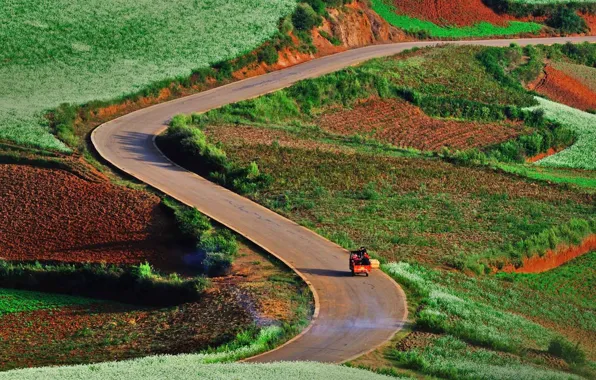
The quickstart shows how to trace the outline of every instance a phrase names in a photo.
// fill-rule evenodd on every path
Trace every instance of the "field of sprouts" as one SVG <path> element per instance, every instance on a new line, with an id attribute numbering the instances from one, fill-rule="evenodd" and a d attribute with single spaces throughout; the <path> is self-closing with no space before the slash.
<path id="1" fill-rule="evenodd" d="M 256 1 L 236 0 L 232 1 L 218 0 L 203 2 L 192 0 L 177 0 L 158 3 L 148 0 L 129 2 L 120 0 L 98 1 L 55 1 L 27 0 L 4 3 L 0 10 L 0 18 L 7 21 L 0 30 L 0 38 L 3 42 L 0 60 L 3 64 L 0 68 L 0 138 L 24 145 L 64 151 L 69 149 L 49 133 L 41 115 L 44 110 L 54 108 L 63 102 L 76 103 L 110 99 L 134 92 L 155 81 L 189 75 L 192 69 L 204 67 L 215 62 L 232 58 L 256 48 L 278 30 L 278 19 L 291 13 L 296 5 L 295 0 L 260 0 Z"/>
<path id="2" fill-rule="evenodd" d="M 543 109 L 547 117 L 556 121 L 566 126 L 577 134 L 578 138 L 576 142 L 570 147 L 554 155 L 545 158 L 537 162 L 538 165 L 557 167 L 572 168 L 591 170 L 596 170 L 596 115 L 592 114 L 564 105 L 540 98 L 536 98 L 540 104 L 539 108 Z"/>
<path id="3" fill-rule="evenodd" d="M 442 26 L 430 21 L 399 13 L 394 6 L 389 4 L 384 0 L 372 0 L 372 8 L 391 25 L 411 33 L 422 33 L 437 38 L 457 39 L 466 38 L 521 35 L 522 34 L 537 34 L 542 30 L 543 26 L 539 24 L 531 22 L 511 21 L 505 22 L 499 18 L 499 24 L 494 24 L 490 22 L 497 15 L 491 14 L 491 20 L 488 21 L 484 20 L 478 22 L 477 16 L 474 9 L 465 9 L 468 15 L 467 20 L 455 21 L 449 10 L 445 15 L 452 16 L 451 20 L 447 19 L 447 23 L 462 24 L 466 26 Z M 444 1 L 444 5 L 449 8 L 452 2 Z M 425 8 L 421 5 L 418 9 L 424 13 Z M 473 4 L 478 5 L 475 0 Z"/>

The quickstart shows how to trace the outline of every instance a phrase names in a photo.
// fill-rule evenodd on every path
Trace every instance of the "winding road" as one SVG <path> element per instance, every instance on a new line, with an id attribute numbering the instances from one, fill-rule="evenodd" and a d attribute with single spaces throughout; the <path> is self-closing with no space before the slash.
<path id="1" fill-rule="evenodd" d="M 287 219 L 251 201 L 212 183 L 171 163 L 154 145 L 154 137 L 163 131 L 173 116 L 182 113 L 202 112 L 231 103 L 251 98 L 286 87 L 300 80 L 320 76 L 377 57 L 393 55 L 409 48 L 432 46 L 438 42 L 413 42 L 396 44 L 377 45 L 356 49 L 314 60 L 282 70 L 237 82 L 197 94 L 140 110 L 103 124 L 92 132 L 92 142 L 101 156 L 116 167 L 170 196 L 199 210 L 210 217 L 240 234 L 283 261 L 296 271 L 310 287 L 315 297 L 315 313 L 311 324 L 304 332 L 281 347 L 248 360 L 265 362 L 285 360 L 304 360 L 339 363 L 347 361 L 375 348 L 390 339 L 403 325 L 407 317 L 407 307 L 405 294 L 398 285 L 381 271 L 375 271 L 369 278 L 348 276 L 348 254 L 344 249 Z M 574 42 L 596 42 L 596 37 L 554 38 L 444 42 L 451 44 L 468 44 L 492 46 L 508 46 L 512 41 L 522 45 Z"/>

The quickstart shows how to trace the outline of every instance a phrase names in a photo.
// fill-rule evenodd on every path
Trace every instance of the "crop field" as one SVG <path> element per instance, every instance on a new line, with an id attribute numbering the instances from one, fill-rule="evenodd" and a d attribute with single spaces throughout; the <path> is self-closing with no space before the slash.
<path id="1" fill-rule="evenodd" d="M 536 98 L 540 103 L 540 108 L 544 110 L 547 117 L 556 121 L 566 126 L 578 135 L 578 139 L 574 145 L 558 153 L 548 157 L 537 162 L 537 164 L 547 166 L 573 168 L 592 170 L 596 170 L 596 115 L 585 112 L 541 98 Z"/>
<path id="2" fill-rule="evenodd" d="M 481 22 L 485 22 L 497 25 L 504 26 L 512 19 L 498 14 L 482 2 L 482 0 L 425 0 L 421 1 L 413 0 L 397 0 L 393 2 L 397 14 L 402 14 L 433 22 L 438 25 L 445 26 L 470 26 Z"/>
<path id="3" fill-rule="evenodd" d="M 27 291 L 23 290 L 5 289 L 0 288 L 0 318 L 5 315 L 11 313 L 15 313 L 48 309 L 54 309 L 72 305 L 87 305 L 92 303 L 96 303 L 99 301 L 85 298 L 35 292 Z"/>
<path id="4" fill-rule="evenodd" d="M 542 25 L 536 23 L 528 22 L 510 21 L 506 26 L 495 25 L 485 21 L 476 23 L 474 25 L 457 27 L 449 26 L 440 26 L 430 21 L 423 20 L 405 15 L 397 14 L 394 6 L 388 4 L 383 0 L 372 0 L 372 9 L 387 21 L 387 22 L 396 27 L 412 33 L 425 33 L 431 37 L 442 38 L 488 37 L 493 36 L 506 36 L 533 33 L 531 34 L 536 34 L 541 31 Z M 469 14 L 473 14 L 475 10 L 469 10 Z M 446 5 L 451 3 L 445 1 Z"/>
<path id="5" fill-rule="evenodd" d="M 191 70 L 240 55 L 257 47 L 277 31 L 279 19 L 292 12 L 296 4 L 294 0 L 227 1 L 221 0 L 202 2 L 191 0 L 176 0 L 157 4 L 150 0 L 131 2 L 119 0 L 102 1 L 60 0 L 49 2 L 39 0 L 9 1 L 0 8 L 0 19 L 6 20 L 0 32 L 3 48 L 0 52 L 0 124 L 0 137 L 20 144 L 64 151 L 68 148 L 50 135 L 40 116 L 41 112 L 65 102 L 80 103 L 96 100 L 108 100 L 130 93 L 156 81 L 190 74 Z"/>
<path id="6" fill-rule="evenodd" d="M 245 340 L 252 341 L 255 323 L 266 321 L 275 324 L 287 324 L 300 327 L 310 316 L 311 300 L 306 285 L 297 280 L 297 276 L 284 267 L 268 261 L 264 256 L 242 243 L 230 278 L 214 279 L 211 288 L 198 301 L 167 308 L 143 307 L 84 298 L 33 292 L 0 289 L 0 358 L 0 372 L 16 368 L 35 367 L 48 365 L 85 364 L 93 362 L 120 360 L 150 355 L 191 353 L 230 342 L 235 335 L 244 331 Z M 285 332 L 281 331 L 270 339 L 283 339 Z"/>
<path id="7" fill-rule="evenodd" d="M 377 59 L 367 62 L 360 67 L 363 72 L 385 76 L 396 85 L 414 89 L 424 94 L 436 96 L 450 97 L 477 101 L 489 104 L 495 104 L 526 106 L 536 104 L 535 100 L 521 88 L 513 88 L 505 86 L 487 72 L 484 66 L 475 58 L 483 49 L 478 47 L 468 46 L 457 47 L 453 46 L 448 46 L 444 48 L 420 50 L 404 57 L 393 57 Z M 449 61 L 449 65 L 444 64 Z"/>
<path id="8" fill-rule="evenodd" d="M 499 168 L 507 172 L 518 174 L 529 178 L 557 183 L 566 183 L 574 185 L 584 189 L 589 192 L 596 192 L 596 175 L 593 171 L 559 168 L 531 165 L 500 164 Z"/>
<path id="9" fill-rule="evenodd" d="M 428 116 L 418 108 L 403 100 L 383 100 L 373 99 L 357 105 L 352 110 L 332 109 L 321 114 L 315 122 L 324 130 L 343 135 L 361 134 L 398 147 L 411 148 L 426 151 L 436 151 L 444 147 L 460 150 L 490 146 L 515 138 L 525 132 L 523 125 L 519 123 L 486 123 L 436 119 Z"/>
<path id="10" fill-rule="evenodd" d="M 568 341 L 579 343 L 592 359 L 596 353 L 592 336 L 596 321 L 593 316 L 594 298 L 574 299 L 569 292 L 574 285 L 581 291 L 589 286 L 589 281 L 585 287 L 576 280 L 569 282 L 571 273 L 592 275 L 591 268 L 585 269 L 578 266 L 579 262 L 573 261 L 552 273 L 533 275 L 509 275 L 501 277 L 475 278 L 454 272 L 449 273 L 403 263 L 388 264 L 385 270 L 412 291 L 422 296 L 422 302 L 426 307 L 417 312 L 417 324 L 422 328 L 436 333 L 434 342 L 428 342 L 422 347 L 406 342 L 393 355 L 403 365 L 415 368 L 429 374 L 454 378 L 510 378 L 507 372 L 511 367 L 528 374 L 527 378 L 532 378 L 531 373 L 538 378 L 567 378 L 561 373 L 537 374 L 549 367 L 561 370 L 569 368 L 562 360 L 545 353 L 551 341 L 562 334 Z M 415 367 L 416 358 L 424 358 L 425 366 Z M 485 347 L 481 355 L 477 350 L 477 345 Z M 561 288 L 561 296 L 555 290 L 557 283 Z M 535 286 L 548 283 L 554 283 L 547 287 Z M 449 372 L 454 366 L 456 370 L 455 374 Z M 571 268 L 556 274 L 567 266 Z M 504 351 L 515 355 L 503 355 Z"/>
<path id="11" fill-rule="evenodd" d="M 158 380 L 165 378 L 187 379 L 198 378 L 209 380 L 233 378 L 242 379 L 276 380 L 282 378 L 308 379 L 323 378 L 331 380 L 359 380 L 363 378 L 377 380 L 400 379 L 395 377 L 391 377 L 375 374 L 364 370 L 335 365 L 309 362 L 256 364 L 231 363 L 227 364 L 202 364 L 199 357 L 191 355 L 187 356 L 178 355 L 149 358 L 132 361 L 98 364 L 86 366 L 47 368 L 23 370 L 5 373 L 0 373 L 0 379 L 17 379 L 21 380 L 45 378 L 58 378 L 66 380 L 83 378 L 91 380 L 98 379 L 135 379 Z"/>
<path id="12" fill-rule="evenodd" d="M 0 257 L 9 260 L 48 260 L 86 262 L 100 262 L 120 264 L 134 264 L 146 261 L 166 267 L 178 264 L 180 258 L 170 254 L 163 254 L 173 245 L 171 240 L 175 229 L 173 220 L 160 205 L 160 199 L 156 196 L 140 191 L 112 185 L 105 179 L 97 181 L 83 179 L 64 170 L 35 168 L 30 166 L 2 164 L 0 168 L 0 216 L 0 228 L 3 232 L 0 237 Z"/>
<path id="13" fill-rule="evenodd" d="M 584 65 L 577 64 L 565 62 L 555 62 L 551 64 L 554 68 L 575 79 L 580 82 L 585 86 L 595 93 L 596 93 L 596 68 L 591 67 Z"/>
<path id="14" fill-rule="evenodd" d="M 563 72 L 558 70 L 550 65 L 547 65 L 544 71 L 544 76 L 535 87 L 534 91 L 547 96 L 551 100 L 561 103 L 571 107 L 580 109 L 585 111 L 590 110 L 596 110 L 596 92 L 578 80 Z"/>

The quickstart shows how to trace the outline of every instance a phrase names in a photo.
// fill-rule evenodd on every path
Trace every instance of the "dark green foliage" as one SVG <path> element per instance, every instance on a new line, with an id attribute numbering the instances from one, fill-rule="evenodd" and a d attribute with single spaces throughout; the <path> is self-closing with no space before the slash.
<path id="1" fill-rule="evenodd" d="M 321 0 L 304 0 L 303 2 L 311 6 L 312 8 L 318 15 L 323 16 L 326 14 L 326 5 L 325 1 Z"/>
<path id="2" fill-rule="evenodd" d="M 223 228 L 217 228 L 213 227 L 209 219 L 196 209 L 182 205 L 167 198 L 165 198 L 162 203 L 173 212 L 179 228 L 182 233 L 198 250 L 196 264 L 197 262 L 203 272 L 210 276 L 221 276 L 227 274 L 231 267 L 232 262 L 238 251 L 238 244 L 234 235 L 230 230 Z"/>
<path id="3" fill-rule="evenodd" d="M 574 9 L 567 7 L 559 7 L 554 11 L 546 21 L 547 25 L 558 30 L 563 34 L 582 33 L 586 32 L 589 29 L 584 19 L 578 15 Z"/>
<path id="4" fill-rule="evenodd" d="M 544 4 L 530 4 L 522 2 L 509 0 L 483 0 L 484 3 L 492 8 L 499 13 L 504 13 L 513 15 L 519 17 L 532 16 L 547 16 L 552 14 L 562 7 L 562 5 L 556 2 Z M 577 1 L 570 1 L 563 6 L 576 11 L 580 11 L 588 13 L 596 13 L 596 4 Z"/>
<path id="5" fill-rule="evenodd" d="M 298 5 L 292 17 L 292 22 L 295 28 L 300 31 L 309 31 L 313 28 L 321 25 L 323 20 L 322 17 L 308 4 L 302 3 Z"/>
<path id="6" fill-rule="evenodd" d="M 264 62 L 269 65 L 272 65 L 278 62 L 278 52 L 274 46 L 268 44 L 264 48 L 260 49 L 257 55 L 259 61 Z"/>
<path id="7" fill-rule="evenodd" d="M 557 337 L 552 340 L 549 345 L 548 350 L 549 353 L 555 356 L 562 358 L 569 363 L 573 363 L 580 364 L 585 362 L 586 356 L 579 346 L 579 343 L 575 345 L 563 338 Z"/>
<path id="8" fill-rule="evenodd" d="M 322 30 L 318 32 L 320 33 L 319 34 L 330 42 L 335 46 L 340 46 L 342 43 L 342 41 L 336 37 Z"/>
<path id="9" fill-rule="evenodd" d="M 201 278 L 181 279 L 177 276 L 167 276 L 157 273 L 147 263 L 136 266 L 109 266 L 102 264 L 61 264 L 21 263 L 0 261 L 0 287 L 49 292 L 112 300 L 134 304 L 154 306 L 169 306 L 198 300 L 203 292 L 208 286 L 208 280 Z"/>
<path id="10" fill-rule="evenodd" d="M 596 67 L 596 44 L 585 43 L 583 44 L 574 44 L 568 43 L 564 45 L 557 45 L 549 47 L 546 47 L 546 49 L 551 50 L 558 50 L 566 56 L 574 61 L 579 64 L 588 65 L 586 66 Z"/>

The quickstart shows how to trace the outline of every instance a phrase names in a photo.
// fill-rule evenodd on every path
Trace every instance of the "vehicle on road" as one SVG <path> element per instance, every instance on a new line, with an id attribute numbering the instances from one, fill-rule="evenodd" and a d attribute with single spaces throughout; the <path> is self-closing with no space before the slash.
<path id="1" fill-rule="evenodd" d="M 369 256 L 365 247 L 361 247 L 361 248 L 355 251 L 350 251 L 349 267 L 353 277 L 358 274 L 364 274 L 368 277 L 372 269 L 371 261 Z"/>

